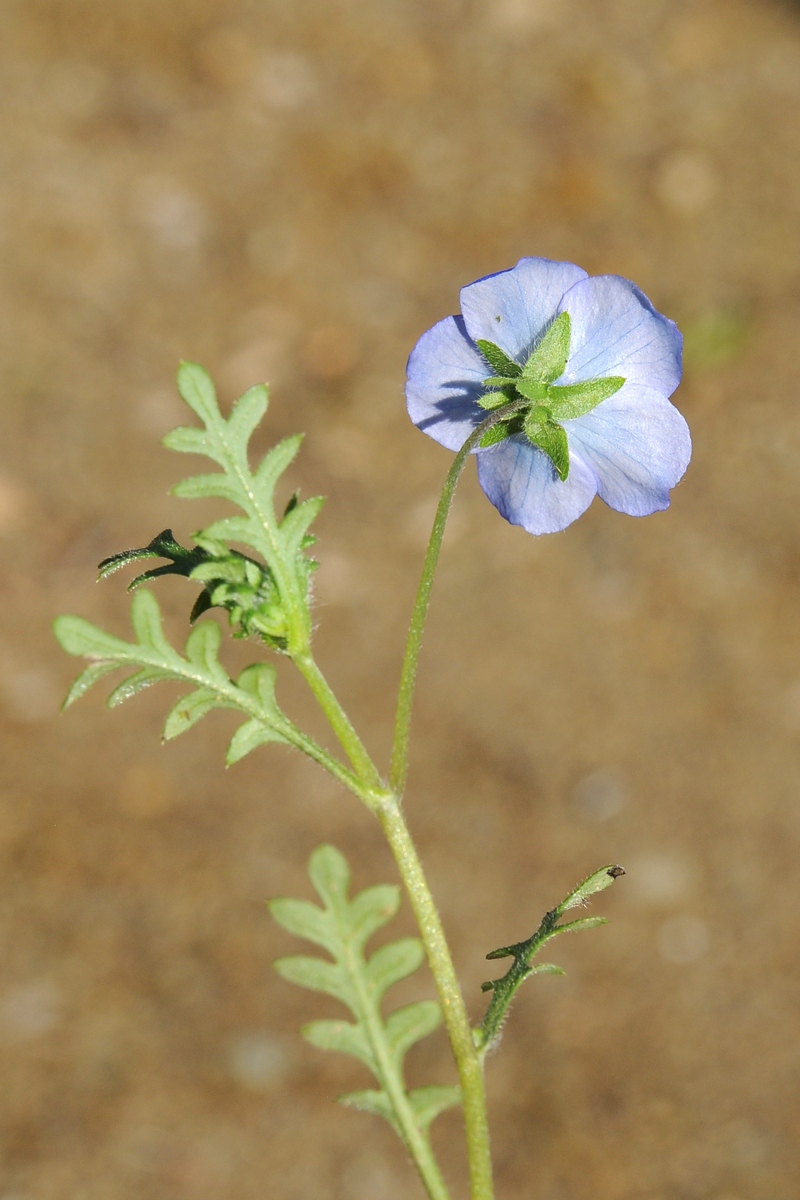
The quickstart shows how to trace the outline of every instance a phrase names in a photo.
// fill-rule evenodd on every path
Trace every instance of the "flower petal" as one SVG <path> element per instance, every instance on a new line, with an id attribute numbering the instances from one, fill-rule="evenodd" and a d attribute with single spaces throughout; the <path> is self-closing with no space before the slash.
<path id="1" fill-rule="evenodd" d="M 408 412 L 415 425 L 449 450 L 459 450 L 472 430 L 488 415 L 476 402 L 484 392 L 483 382 L 492 372 L 468 337 L 461 317 L 448 317 L 435 325 L 422 336 L 409 357 L 407 371 L 406 395 Z"/>
<path id="2" fill-rule="evenodd" d="M 657 312 L 647 298 L 634 284 L 619 276 L 598 276 L 579 281 L 564 295 L 558 310 L 568 312 L 572 321 L 572 335 L 569 360 L 564 374 L 558 382 L 567 384 L 611 376 L 622 376 L 631 384 L 645 385 L 667 397 L 676 389 L 681 377 L 682 336 L 674 323 Z"/>
<path id="3" fill-rule="evenodd" d="M 572 449 L 591 466 L 597 478 L 597 493 L 612 509 L 641 517 L 669 506 L 669 491 L 684 474 L 691 456 L 691 439 L 685 419 L 668 400 L 647 388 L 629 384 L 589 413 L 563 423 Z"/>
<path id="4" fill-rule="evenodd" d="M 561 482 L 549 456 L 520 437 L 513 437 L 496 446 L 478 453 L 478 477 L 482 489 L 504 518 L 533 534 L 553 533 L 564 529 L 588 508 L 597 491 L 597 481 L 592 470 L 576 455 L 570 453 L 570 470 L 566 480 Z"/>
<path id="5" fill-rule="evenodd" d="M 461 308 L 468 334 L 475 341 L 482 339 L 498 344 L 510 357 L 523 364 L 535 344 L 559 310 L 559 305 L 566 291 L 579 281 L 587 279 L 587 272 L 571 263 L 554 262 L 543 258 L 522 258 L 514 268 L 485 277 L 463 288 L 460 294 Z"/>

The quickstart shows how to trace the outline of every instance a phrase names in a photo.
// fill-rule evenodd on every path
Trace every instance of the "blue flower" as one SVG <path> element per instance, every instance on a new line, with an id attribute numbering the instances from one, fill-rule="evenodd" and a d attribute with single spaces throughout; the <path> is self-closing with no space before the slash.
<path id="1" fill-rule="evenodd" d="M 409 357 L 406 392 L 409 415 L 419 428 L 451 451 L 460 449 L 472 431 L 496 409 L 506 409 L 501 420 L 487 431 L 476 450 L 479 482 L 486 495 L 508 521 L 536 535 L 561 531 L 585 511 L 596 494 L 615 510 L 641 517 L 669 506 L 669 493 L 687 469 L 692 445 L 686 421 L 668 399 L 680 382 L 682 337 L 674 323 L 658 313 L 636 285 L 618 276 L 589 277 L 578 265 L 525 257 L 513 268 L 473 282 L 461 291 L 461 316 L 446 318 L 424 334 Z"/>

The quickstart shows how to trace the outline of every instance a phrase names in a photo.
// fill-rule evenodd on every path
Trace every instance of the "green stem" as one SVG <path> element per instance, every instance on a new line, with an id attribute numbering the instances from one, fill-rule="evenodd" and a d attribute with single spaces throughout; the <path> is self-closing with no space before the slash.
<path id="1" fill-rule="evenodd" d="M 293 660 L 309 685 L 360 780 L 370 789 L 376 788 L 382 790 L 382 782 L 378 771 L 349 718 L 321 672 L 309 649 L 293 656 Z"/>
<path id="2" fill-rule="evenodd" d="M 525 405 L 519 402 L 514 402 L 495 411 L 477 426 L 456 455 L 446 478 L 437 509 L 424 562 L 406 645 L 399 686 L 390 772 L 390 786 L 395 795 L 402 797 L 407 779 L 411 713 L 419 656 L 432 587 L 448 516 L 458 481 L 470 454 L 479 444 L 485 433 L 496 424 L 523 410 Z"/>
<path id="3" fill-rule="evenodd" d="M 446 1028 L 457 1067 L 462 1090 L 472 1200 L 493 1200 L 492 1171 L 483 1069 L 474 1041 L 471 1026 L 440 918 L 415 847 L 404 819 L 396 795 L 386 795 L 378 810 L 377 814 L 392 851 L 414 912 L 440 999 Z"/>

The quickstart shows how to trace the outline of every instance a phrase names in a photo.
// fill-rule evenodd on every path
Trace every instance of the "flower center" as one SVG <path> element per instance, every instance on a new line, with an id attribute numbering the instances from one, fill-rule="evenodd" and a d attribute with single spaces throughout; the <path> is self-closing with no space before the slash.
<path id="1" fill-rule="evenodd" d="M 496 344 L 480 339 L 475 344 L 494 373 L 484 381 L 486 392 L 478 400 L 479 406 L 490 412 L 512 403 L 522 403 L 523 408 L 509 419 L 499 421 L 486 432 L 480 444 L 483 449 L 519 434 L 548 455 L 561 481 L 567 478 L 569 471 L 569 450 L 566 430 L 560 422 L 582 416 L 616 393 L 625 383 L 625 377 L 613 376 L 559 387 L 555 382 L 565 371 L 569 355 L 571 336 L 571 318 L 565 311 L 557 316 L 523 366 L 512 359 Z"/>

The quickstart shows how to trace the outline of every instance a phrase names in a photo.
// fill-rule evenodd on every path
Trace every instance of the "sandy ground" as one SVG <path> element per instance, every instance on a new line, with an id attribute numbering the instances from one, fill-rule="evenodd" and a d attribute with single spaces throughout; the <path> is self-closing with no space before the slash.
<path id="1" fill-rule="evenodd" d="M 621 861 L 630 874 L 597 904 L 611 926 L 556 948 L 568 978 L 536 980 L 520 998 L 489 1073 L 499 1200 L 794 1200 L 799 1162 L 800 642 L 800 8 L 767 0 L 113 0 L 4 0 L 0 7 L 0 340 L 3 376 L 0 462 L 2 758 L 0 957 L 0 1198 L 11 1200 L 421 1200 L 421 1189 L 388 1127 L 333 1105 L 336 1093 L 368 1084 L 359 1066 L 305 1045 L 297 1026 L 337 1007 L 277 979 L 269 962 L 298 945 L 268 920 L 265 898 L 310 892 L 303 866 L 314 845 L 331 840 L 351 857 L 359 886 L 395 877 L 374 819 L 311 764 L 274 747 L 225 772 L 221 759 L 234 722 L 223 713 L 165 749 L 158 744 L 166 687 L 108 714 L 98 692 L 62 718 L 56 710 L 74 669 L 48 631 L 56 611 L 76 611 L 124 634 L 128 604 L 121 581 L 93 584 L 97 560 L 172 525 L 184 539 L 218 509 L 165 495 L 187 464 L 159 447 L 158 437 L 184 418 L 172 382 L 178 358 L 193 357 L 213 370 L 226 403 L 255 380 L 271 381 L 273 403 L 258 449 L 297 429 L 308 435 L 290 485 L 330 496 L 320 521 L 317 653 L 380 762 L 385 762 L 403 637 L 433 504 L 450 457 L 409 425 L 401 398 L 406 355 L 423 329 L 456 309 L 460 285 L 536 253 L 631 277 L 687 331 L 687 373 L 677 401 L 693 427 L 695 459 L 668 512 L 639 522 L 596 505 L 562 536 L 536 540 L 504 524 L 468 475 L 460 492 L 435 597 L 422 670 L 408 811 L 442 908 L 472 1012 L 480 1014 L 486 950 L 525 935 L 571 884 L 604 861 Z M 435 1137 L 456 1196 L 466 1196 L 458 1114 L 439 1120 Z M 441 1032 L 411 1054 L 414 1083 L 453 1078 Z M 158 587 L 172 634 L 181 639 L 192 592 L 181 580 Z M 322 734 L 306 695 L 281 662 L 278 694 L 287 709 Z M 233 668 L 259 653 L 241 642 L 225 653 Z M 431 995 L 422 973 L 397 998 Z"/>

